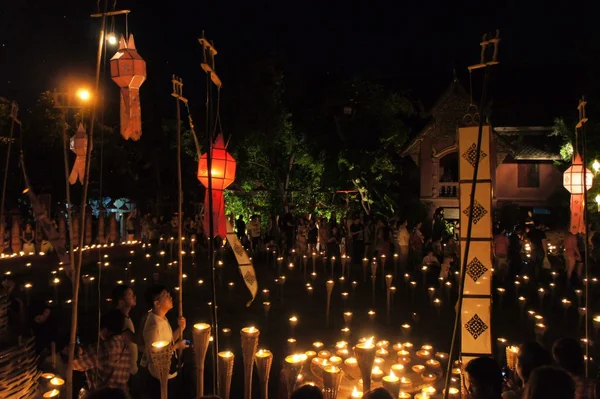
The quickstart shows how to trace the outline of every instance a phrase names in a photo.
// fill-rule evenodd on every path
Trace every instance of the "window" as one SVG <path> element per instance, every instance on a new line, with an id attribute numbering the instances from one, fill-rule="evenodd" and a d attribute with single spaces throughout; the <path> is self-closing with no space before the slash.
<path id="1" fill-rule="evenodd" d="M 538 188 L 540 185 L 540 181 L 539 164 L 529 163 L 518 164 L 518 187 L 523 188 Z"/>

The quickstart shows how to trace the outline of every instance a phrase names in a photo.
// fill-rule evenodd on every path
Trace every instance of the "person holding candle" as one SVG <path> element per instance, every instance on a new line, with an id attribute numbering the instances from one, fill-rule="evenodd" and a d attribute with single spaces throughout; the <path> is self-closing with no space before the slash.
<path id="1" fill-rule="evenodd" d="M 187 348 L 190 345 L 184 340 L 178 340 L 186 326 L 186 320 L 182 317 L 178 319 L 178 327 L 174 332 L 166 316 L 169 311 L 173 308 L 173 300 L 170 294 L 164 286 L 156 285 L 149 288 L 146 294 L 146 300 L 151 308 L 142 324 L 142 328 L 143 342 L 145 347 L 140 366 L 147 369 L 148 375 L 146 387 L 150 398 L 160 397 L 160 384 L 158 371 L 152 363 L 150 353 L 151 347 L 151 343 L 161 341 L 169 342 L 173 344 L 173 356 L 172 363 L 169 375 L 169 397 L 178 397 L 176 390 L 178 384 L 174 380 L 178 375 L 177 369 L 178 365 L 177 351 Z"/>
<path id="2" fill-rule="evenodd" d="M 510 389 L 502 393 L 502 399 L 518 399 L 522 397 L 530 375 L 537 368 L 543 366 L 552 364 L 552 359 L 549 353 L 538 342 L 529 342 L 520 346 L 516 361 L 516 374 L 518 378 L 522 383 L 522 387 L 516 387 L 516 389 Z M 510 379 L 508 383 L 510 384 Z"/>

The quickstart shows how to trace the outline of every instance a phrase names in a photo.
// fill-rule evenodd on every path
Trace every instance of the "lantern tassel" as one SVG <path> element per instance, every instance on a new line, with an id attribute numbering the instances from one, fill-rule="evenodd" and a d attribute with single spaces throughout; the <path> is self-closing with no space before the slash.
<path id="1" fill-rule="evenodd" d="M 214 233 L 211 239 L 218 236 L 223 239 L 225 239 L 227 235 L 226 219 L 225 215 L 223 191 L 214 189 L 212 191 L 212 200 L 213 206 L 212 213 Z M 210 232 L 209 221 L 210 216 L 208 207 L 204 207 L 204 213 L 203 224 L 206 232 Z M 208 204 L 208 190 L 206 190 L 205 204 Z"/>
<path id="2" fill-rule="evenodd" d="M 585 233 L 584 212 L 584 194 L 572 194 L 570 202 L 571 218 L 570 232 L 576 235 Z"/>
<path id="3" fill-rule="evenodd" d="M 73 185 L 79 180 L 80 183 L 83 184 L 83 180 L 85 173 L 85 156 L 77 156 L 70 175 L 69 180 L 70 184 Z"/>

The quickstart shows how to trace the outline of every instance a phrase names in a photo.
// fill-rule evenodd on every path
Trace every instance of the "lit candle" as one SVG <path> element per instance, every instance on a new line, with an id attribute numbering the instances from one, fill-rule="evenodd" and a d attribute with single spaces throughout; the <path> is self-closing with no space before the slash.
<path id="1" fill-rule="evenodd" d="M 343 349 L 339 349 L 336 351 L 336 355 L 342 358 L 347 358 L 349 356 L 349 352 L 347 348 L 346 350 L 345 348 Z"/>
<path id="2" fill-rule="evenodd" d="M 307 359 L 311 359 L 315 357 L 316 355 L 317 357 L 317 353 L 315 351 L 311 350 L 307 351 L 306 350 L 305 354 L 307 357 Z"/>
<path id="3" fill-rule="evenodd" d="M 398 357 L 406 357 L 410 356 L 410 352 L 404 349 L 401 350 L 397 352 L 397 354 Z"/>
<path id="4" fill-rule="evenodd" d="M 383 387 L 391 393 L 394 399 L 398 397 L 400 390 L 400 378 L 397 377 L 392 370 L 388 376 L 384 376 L 383 379 Z"/>
<path id="5" fill-rule="evenodd" d="M 362 398 L 363 395 L 362 392 L 358 391 L 356 386 L 354 386 L 351 394 L 350 399 L 358 398 Z"/>
<path id="6" fill-rule="evenodd" d="M 426 359 L 430 358 L 431 354 L 432 353 L 428 350 L 424 350 L 422 349 L 416 352 L 417 357 L 421 358 L 422 359 Z"/>
<path id="7" fill-rule="evenodd" d="M 410 393 L 403 391 L 402 390 L 399 394 L 398 398 L 401 399 L 412 399 L 412 395 Z"/>
<path id="8" fill-rule="evenodd" d="M 411 351 L 413 348 L 413 344 L 410 342 L 406 342 L 404 343 L 403 344 L 403 349 L 408 350 L 406 351 Z"/>
<path id="9" fill-rule="evenodd" d="M 375 366 L 376 365 L 382 366 L 384 363 L 385 362 L 383 358 L 377 357 L 375 357 L 374 362 Z"/>
<path id="10" fill-rule="evenodd" d="M 396 363 L 398 364 L 394 364 L 391 366 L 391 370 L 397 375 L 403 374 L 405 370 L 404 365 L 400 364 Z"/>
<path id="11" fill-rule="evenodd" d="M 453 399 L 459 398 L 460 389 L 454 387 L 450 387 L 448 392 L 450 398 L 455 398 Z M 445 389 L 444 392 L 445 394 Z"/>
<path id="12" fill-rule="evenodd" d="M 378 382 L 382 380 L 383 376 L 383 372 L 378 366 L 374 366 L 372 370 L 371 376 L 373 381 L 376 382 Z"/>
<path id="13" fill-rule="evenodd" d="M 297 366 L 304 362 L 307 358 L 308 357 L 304 354 L 292 354 L 294 355 L 289 355 L 285 357 L 285 362 L 293 366 Z"/>
<path id="14" fill-rule="evenodd" d="M 253 337 L 258 335 L 259 334 L 259 330 L 256 328 L 252 326 L 250 327 L 246 327 L 241 330 L 242 335 L 249 337 Z"/>
<path id="15" fill-rule="evenodd" d="M 169 342 L 167 341 L 156 341 L 151 344 L 153 348 L 157 349 L 161 349 L 169 345 Z"/>
<path id="16" fill-rule="evenodd" d="M 230 351 L 228 351 L 218 352 L 218 356 L 224 359 L 227 359 L 232 357 L 233 355 L 234 354 Z"/>
<path id="17" fill-rule="evenodd" d="M 412 360 L 410 357 L 406 356 L 404 357 L 400 357 L 397 359 L 397 363 L 401 364 L 405 367 L 410 364 Z"/>
<path id="18" fill-rule="evenodd" d="M 394 351 L 398 352 L 399 351 L 403 349 L 403 347 L 401 343 L 395 343 L 393 346 Z"/>
<path id="19" fill-rule="evenodd" d="M 406 377 L 401 377 L 400 381 L 401 387 L 401 388 L 406 389 L 408 389 L 412 387 L 412 382 L 410 378 Z"/>
<path id="20" fill-rule="evenodd" d="M 422 345 L 421 348 L 423 350 L 430 351 L 430 353 L 433 349 L 433 346 L 432 345 L 424 344 L 426 345 Z"/>
<path id="21" fill-rule="evenodd" d="M 441 366 L 440 362 L 434 359 L 431 359 L 426 362 L 426 366 L 432 369 L 439 369 Z"/>
<path id="22" fill-rule="evenodd" d="M 40 376 L 43 377 L 41 378 L 48 379 L 48 380 L 54 378 L 56 376 L 52 373 L 44 373 Z"/>
<path id="23" fill-rule="evenodd" d="M 65 381 L 62 379 L 58 377 L 53 377 L 55 378 L 50 379 L 50 384 L 54 386 L 60 386 L 64 385 Z"/>
<path id="24" fill-rule="evenodd" d="M 354 357 L 348 357 L 344 362 L 345 365 L 352 368 L 356 367 L 358 363 L 356 358 Z"/>
<path id="25" fill-rule="evenodd" d="M 60 391 L 56 389 L 51 389 L 53 390 L 48 391 L 43 394 L 43 398 L 50 398 L 57 397 L 60 393 Z"/>
<path id="26" fill-rule="evenodd" d="M 389 345 L 389 341 L 385 340 L 381 340 L 376 343 L 376 347 L 382 349 L 380 348 L 387 349 Z"/>
<path id="27" fill-rule="evenodd" d="M 318 356 L 319 358 L 328 359 L 330 356 L 331 358 L 331 352 L 327 350 L 323 350 L 318 352 Z"/>
<path id="28" fill-rule="evenodd" d="M 336 356 L 332 356 L 329 358 L 329 362 L 334 366 L 337 366 L 341 364 L 342 363 L 342 359 L 340 357 Z"/>
<path id="29" fill-rule="evenodd" d="M 439 361 L 443 362 L 447 360 L 448 358 L 448 354 L 443 352 L 437 352 L 435 356 Z"/>
<path id="30" fill-rule="evenodd" d="M 317 341 L 312 343 L 313 347 L 314 348 L 318 351 L 325 345 L 322 342 L 318 341 Z"/>
<path id="31" fill-rule="evenodd" d="M 259 349 L 255 354 L 256 357 L 259 358 L 266 358 L 273 355 L 272 354 L 271 351 L 263 349 Z"/>
<path id="32" fill-rule="evenodd" d="M 423 394 L 427 394 L 428 396 L 432 396 L 436 394 L 437 391 L 436 390 L 433 386 L 428 386 L 424 388 L 423 387 L 422 392 Z"/>
<path id="33" fill-rule="evenodd" d="M 417 373 L 418 374 L 422 373 L 425 369 L 425 366 L 421 365 L 413 365 L 412 368 L 413 372 Z"/>
<path id="34" fill-rule="evenodd" d="M 434 382 L 437 378 L 436 374 L 432 373 L 425 373 L 421 375 L 422 380 L 427 383 L 429 383 Z"/>
<path id="35" fill-rule="evenodd" d="M 390 354 L 389 353 L 386 349 L 382 348 L 381 348 L 376 351 L 376 355 L 380 357 L 386 357 Z"/>
<path id="36" fill-rule="evenodd" d="M 346 341 L 338 341 L 335 346 L 336 346 L 337 349 L 346 349 L 348 346 L 348 342 Z"/>

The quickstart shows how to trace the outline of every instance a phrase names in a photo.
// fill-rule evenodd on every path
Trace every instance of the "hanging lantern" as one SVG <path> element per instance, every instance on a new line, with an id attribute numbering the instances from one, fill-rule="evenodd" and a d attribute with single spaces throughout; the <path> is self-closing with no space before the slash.
<path id="1" fill-rule="evenodd" d="M 579 154 L 575 154 L 572 166 L 565 171 L 563 177 L 563 185 L 571 194 L 571 201 L 570 205 L 571 211 L 571 217 L 570 230 L 573 234 L 584 233 L 585 231 L 584 217 L 585 195 L 585 190 L 590 188 L 593 183 L 593 175 L 591 171 L 584 167 L 582 160 Z M 584 185 L 585 178 L 585 187 Z"/>
<path id="2" fill-rule="evenodd" d="M 116 54 L 111 58 L 110 63 L 111 77 L 121 89 L 120 108 L 120 116 L 121 134 L 126 140 L 130 138 L 135 141 L 139 140 L 142 134 L 141 117 L 141 109 L 139 95 L 139 89 L 146 79 L 146 63 L 138 53 L 134 41 L 132 34 L 127 42 L 122 35 L 119 44 L 119 48 Z"/>
<path id="3" fill-rule="evenodd" d="M 212 160 L 211 168 L 212 198 L 213 207 L 212 211 L 213 225 L 214 227 L 213 236 L 219 236 L 224 239 L 227 233 L 223 194 L 224 189 L 228 187 L 235 179 L 236 165 L 236 161 L 227 151 L 221 134 L 219 134 L 212 148 L 211 154 Z M 206 153 L 201 156 L 199 162 L 197 177 L 204 186 L 208 188 L 209 176 L 207 162 L 207 155 Z M 204 219 L 204 228 L 207 233 L 209 232 L 208 197 L 208 191 L 206 189 Z"/>
<path id="4" fill-rule="evenodd" d="M 75 162 L 72 171 L 69 177 L 69 181 L 71 185 L 75 184 L 78 180 L 82 185 L 85 173 L 85 162 L 88 142 L 88 138 L 83 124 L 80 123 L 76 133 L 70 140 L 70 150 L 76 154 Z"/>

